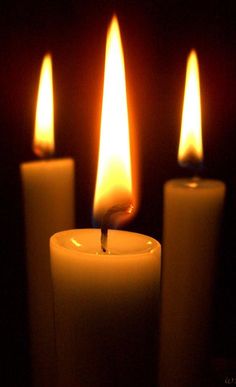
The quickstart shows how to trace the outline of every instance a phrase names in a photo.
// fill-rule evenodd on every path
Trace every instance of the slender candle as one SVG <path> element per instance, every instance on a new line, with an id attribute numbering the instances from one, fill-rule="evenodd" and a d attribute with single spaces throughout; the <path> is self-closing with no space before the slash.
<path id="1" fill-rule="evenodd" d="M 32 367 L 32 386 L 37 387 L 44 387 L 53 386 L 55 374 L 55 339 L 53 309 L 53 296 L 50 267 L 49 238 L 55 232 L 69 228 L 74 227 L 74 163 L 72 159 L 43 159 L 52 154 L 54 150 L 52 68 L 50 55 L 46 55 L 43 62 L 41 72 L 36 115 L 34 141 L 34 151 L 43 160 L 24 163 L 20 165 L 23 190 L 25 219 L 28 286 L 28 294 L 30 329 L 30 336 Z"/>
<path id="2" fill-rule="evenodd" d="M 55 234 L 50 240 L 52 269 L 55 297 L 55 308 L 58 363 L 58 387 L 117 386 L 151 386 L 155 384 L 155 349 L 157 309 L 159 287 L 160 265 L 160 244 L 155 240 L 145 235 L 115 230 L 107 230 L 110 224 L 119 222 L 130 214 L 134 202 L 132 196 L 132 179 L 130 161 L 130 152 L 123 52 L 117 18 L 114 15 L 107 38 L 104 87 L 99 160 L 94 207 L 96 218 L 101 224 L 103 233 L 98 229 L 71 230 Z"/>
<path id="3" fill-rule="evenodd" d="M 225 185 L 220 181 L 206 179 L 195 178 L 191 179 L 177 179 L 166 182 L 164 189 L 164 243 L 162 274 L 161 303 L 160 369 L 160 386 L 171 387 L 204 386 L 204 370 L 207 366 L 207 352 L 209 341 L 209 331 L 211 320 L 211 305 L 216 263 L 217 244 L 225 191 Z M 196 168 L 201 163 L 202 157 L 200 94 L 198 66 L 196 52 L 192 51 L 188 59 L 181 133 L 179 152 L 179 162 L 184 165 L 189 165 Z"/>

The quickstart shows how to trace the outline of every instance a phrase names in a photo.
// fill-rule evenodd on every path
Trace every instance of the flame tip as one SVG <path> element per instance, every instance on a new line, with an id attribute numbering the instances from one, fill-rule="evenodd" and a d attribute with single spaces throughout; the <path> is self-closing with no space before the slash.
<path id="1" fill-rule="evenodd" d="M 51 60 L 52 56 L 52 55 L 50 51 L 47 51 L 44 56 L 44 60 L 46 58 L 50 58 Z"/>
<path id="2" fill-rule="evenodd" d="M 192 48 L 190 51 L 189 56 L 196 56 L 197 58 L 197 52 L 195 48 Z"/>
<path id="3" fill-rule="evenodd" d="M 118 21 L 118 18 L 116 12 L 114 12 L 112 18 L 112 20 Z"/>
<path id="4" fill-rule="evenodd" d="M 109 36 L 109 34 L 113 35 L 115 36 L 116 34 L 120 35 L 120 30 L 118 18 L 116 13 L 114 13 L 108 26 L 108 31 L 107 36 Z"/>

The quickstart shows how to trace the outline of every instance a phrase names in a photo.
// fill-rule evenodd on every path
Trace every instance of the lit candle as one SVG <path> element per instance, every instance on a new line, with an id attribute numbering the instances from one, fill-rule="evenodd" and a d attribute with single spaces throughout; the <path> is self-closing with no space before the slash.
<path id="1" fill-rule="evenodd" d="M 207 367 L 207 353 L 211 315 L 211 305 L 216 265 L 216 258 L 219 230 L 225 192 L 225 185 L 220 181 L 206 179 L 195 178 L 191 179 L 177 179 L 166 182 L 164 189 L 164 226 L 161 306 L 160 368 L 160 385 L 165 387 L 180 386 L 203 386 L 204 367 Z M 199 78 L 197 57 L 195 51 L 192 51 L 188 58 L 180 143 L 178 156 L 180 164 L 196 167 L 202 162 L 202 146 Z"/>
<path id="2" fill-rule="evenodd" d="M 74 227 L 74 163 L 72 159 L 43 159 L 53 154 L 54 148 L 52 68 L 50 55 L 46 55 L 43 62 L 41 72 L 36 115 L 34 141 L 34 151 L 42 160 L 24 163 L 20 165 L 23 190 L 26 236 L 27 269 L 28 279 L 28 291 L 32 369 L 33 386 L 43 387 L 53 385 L 55 357 L 55 338 L 53 312 L 53 297 L 50 266 L 49 239 L 52 234 L 58 231 Z"/>
<path id="3" fill-rule="evenodd" d="M 152 238 L 140 234 L 115 230 L 108 230 L 109 224 L 119 223 L 129 216 L 134 202 L 132 196 L 132 178 L 130 162 L 130 149 L 123 52 L 117 18 L 114 15 L 108 32 L 106 50 L 105 72 L 99 159 L 94 208 L 96 219 L 100 221 L 102 230 L 96 229 L 71 230 L 55 234 L 50 240 L 52 272 L 55 296 L 55 315 L 58 362 L 58 387 L 114 386 L 135 386 L 154 385 L 155 373 L 155 343 L 157 323 L 157 308 L 159 288 L 160 264 L 160 244 Z"/>

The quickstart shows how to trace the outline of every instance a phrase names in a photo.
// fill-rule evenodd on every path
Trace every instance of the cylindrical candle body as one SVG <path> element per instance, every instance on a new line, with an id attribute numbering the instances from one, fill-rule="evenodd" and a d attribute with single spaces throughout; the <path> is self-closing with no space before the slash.
<path id="1" fill-rule="evenodd" d="M 209 339 L 209 330 L 211 318 L 211 307 L 213 288 L 216 266 L 216 251 L 225 190 L 225 185 L 219 181 L 198 179 L 200 180 L 176 179 L 166 183 L 164 189 L 164 223 L 163 256 L 161 294 L 160 345 L 160 364 L 159 371 L 160 387 L 175 387 L 204 386 L 204 369 L 207 365 L 206 359 Z"/>
<path id="2" fill-rule="evenodd" d="M 108 244 L 109 254 L 100 253 L 100 230 L 96 229 L 72 230 L 55 234 L 50 240 L 52 270 L 55 298 L 55 312 L 58 365 L 58 387 L 68 386 L 72 387 L 137 386 L 155 385 L 155 366 L 156 342 L 160 268 L 160 244 L 152 238 L 139 234 L 114 230 L 110 230 L 108 234 Z"/>
<path id="3" fill-rule="evenodd" d="M 27 270 L 28 280 L 28 293 L 32 370 L 32 379 L 34 387 L 50 387 L 54 386 L 55 370 L 55 337 L 54 326 L 52 285 L 50 264 L 49 239 L 55 232 L 74 227 L 74 163 L 72 159 L 60 159 L 56 160 L 40 161 L 25 163 L 21 164 L 21 173 L 23 189 L 25 218 L 26 234 Z"/>

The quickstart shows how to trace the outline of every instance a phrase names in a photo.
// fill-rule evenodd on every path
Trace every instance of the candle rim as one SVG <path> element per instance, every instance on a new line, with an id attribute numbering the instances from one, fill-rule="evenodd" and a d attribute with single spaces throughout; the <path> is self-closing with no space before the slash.
<path id="1" fill-rule="evenodd" d="M 74 159 L 70 157 L 66 157 L 54 158 L 55 157 L 48 159 L 38 159 L 25 161 L 20 164 L 21 168 L 25 166 L 33 166 L 54 164 L 55 163 L 59 165 L 60 163 L 65 161 L 69 163 L 74 164 Z"/>
<path id="2" fill-rule="evenodd" d="M 200 178 L 196 179 L 192 178 L 175 178 L 177 179 L 172 179 L 166 182 L 166 185 L 173 186 L 180 189 L 187 188 L 194 190 L 197 189 L 209 189 L 217 188 L 221 189 L 221 188 L 225 187 L 225 183 L 223 181 L 215 179 L 207 178 L 208 179 Z M 197 184 L 195 185 L 191 185 L 195 183 Z"/>
<path id="3" fill-rule="evenodd" d="M 142 245 L 142 248 L 139 248 L 135 251 L 129 250 L 129 248 L 125 249 L 123 246 L 117 250 L 112 247 L 112 251 L 108 254 L 102 252 L 100 248 L 100 228 L 84 228 L 82 229 L 74 229 L 62 231 L 55 233 L 50 239 L 50 247 L 54 247 L 62 249 L 64 251 L 69 252 L 72 254 L 76 254 L 81 253 L 86 256 L 91 257 L 112 258 L 119 257 L 131 256 L 135 257 L 140 256 L 146 254 L 152 254 L 156 251 L 161 250 L 161 245 L 157 240 L 152 237 L 139 233 L 131 232 L 129 231 L 109 229 L 109 241 L 111 240 L 115 233 L 121 236 L 129 236 L 133 237 L 138 238 L 139 242 L 139 246 Z M 74 247 L 70 248 L 62 243 L 60 243 L 58 238 L 63 236 L 73 235 L 73 233 L 82 233 L 86 234 L 89 230 L 90 233 L 96 234 L 97 238 L 95 244 L 96 248 L 92 247 L 90 249 L 94 251 L 87 251 L 83 248 L 79 249 Z M 109 242 L 108 243 L 108 251 L 109 249 Z M 144 241 L 146 240 L 146 246 Z M 114 239 L 111 241 L 114 242 Z"/>

